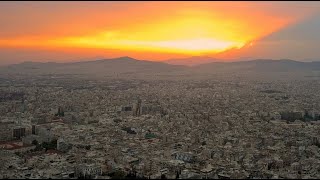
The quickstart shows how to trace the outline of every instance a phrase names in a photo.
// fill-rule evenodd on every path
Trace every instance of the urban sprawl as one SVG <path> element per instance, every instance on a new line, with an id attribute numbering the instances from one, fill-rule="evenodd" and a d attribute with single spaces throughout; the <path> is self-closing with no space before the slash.
<path id="1" fill-rule="evenodd" d="M 212 178 L 320 178 L 320 120 L 320 106 L 319 81 L 310 79 L 306 80 L 287 80 L 283 81 L 274 79 L 264 80 L 244 79 L 233 77 L 198 78 L 164 79 L 147 79 L 113 78 L 102 80 L 84 79 L 66 75 L 54 75 L 37 77 L 21 76 L 1 78 L 0 91 L 0 178 L 20 179 L 47 178 L 77 179 L 82 178 L 100 179 L 131 178 L 161 179 Z"/>

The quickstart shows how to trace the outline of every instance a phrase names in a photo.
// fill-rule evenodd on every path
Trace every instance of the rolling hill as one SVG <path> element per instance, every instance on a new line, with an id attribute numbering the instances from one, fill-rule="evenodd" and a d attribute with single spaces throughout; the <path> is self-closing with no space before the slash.
<path id="1" fill-rule="evenodd" d="M 184 69 L 186 67 L 182 66 L 171 65 L 164 63 L 160 62 L 156 62 L 141 60 L 137 60 L 133 58 L 127 57 L 120 57 L 113 59 L 106 59 L 91 61 L 80 62 L 66 63 L 58 63 L 50 62 L 46 63 L 32 62 L 25 62 L 18 64 L 11 65 L 0 68 L 0 72 L 5 73 L 16 73 L 39 74 L 68 74 L 101 75 L 124 74 L 133 73 L 155 73 L 164 72 L 179 71 Z"/>
<path id="2" fill-rule="evenodd" d="M 0 74 L 21 74 L 34 75 L 57 74 L 71 74 L 89 76 L 98 76 L 105 77 L 103 76 L 126 75 L 121 77 L 130 77 L 136 75 L 142 77 L 157 75 L 161 74 L 161 76 L 166 77 L 182 76 L 189 77 L 203 74 L 209 74 L 213 75 L 219 73 L 224 74 L 233 73 L 240 73 L 271 74 L 273 75 L 281 73 L 293 74 L 296 73 L 314 73 L 319 74 L 320 70 L 320 62 L 301 62 L 287 59 L 277 60 L 261 59 L 246 61 L 224 62 L 214 62 L 192 66 L 173 65 L 162 62 L 139 60 L 128 57 L 119 57 L 121 58 L 109 59 L 82 62 L 64 63 L 58 63 L 50 62 L 46 63 L 32 62 L 26 62 L 18 64 L 6 66 L 0 68 Z"/>
<path id="3" fill-rule="evenodd" d="M 234 71 L 255 72 L 263 72 L 267 73 L 278 72 L 285 72 L 308 71 L 320 71 L 320 62 L 302 62 L 291 60 L 286 59 L 278 60 L 259 59 L 257 60 L 244 61 L 232 62 L 217 62 L 199 65 L 194 67 L 195 70 L 199 72 L 222 71 L 228 72 L 229 71 Z"/>

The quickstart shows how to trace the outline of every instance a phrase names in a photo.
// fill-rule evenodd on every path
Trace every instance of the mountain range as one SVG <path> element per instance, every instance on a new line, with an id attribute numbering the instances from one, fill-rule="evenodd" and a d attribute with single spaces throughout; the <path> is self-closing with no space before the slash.
<path id="1" fill-rule="evenodd" d="M 118 57 L 120 58 L 108 59 L 104 59 L 92 61 L 88 61 L 67 63 L 61 63 L 49 62 L 45 63 L 37 62 L 25 62 L 18 64 L 11 65 L 0 68 L 0 72 L 11 73 L 17 73 L 54 74 L 106 74 L 104 75 L 110 74 L 137 73 L 143 72 L 146 73 L 151 73 L 162 72 L 175 71 L 180 69 L 183 67 L 171 65 L 165 63 L 140 60 L 128 57 Z"/>
<path id="2" fill-rule="evenodd" d="M 103 75 L 126 74 L 149 74 L 164 73 L 162 74 L 179 72 L 200 73 L 232 72 L 263 72 L 267 73 L 284 72 L 307 72 L 320 71 L 320 62 L 301 62 L 287 59 L 277 60 L 260 59 L 247 61 L 229 62 L 224 62 L 220 61 L 191 66 L 175 65 L 163 62 L 159 62 L 140 60 L 128 57 L 119 57 L 119 58 L 80 62 L 64 63 L 46 62 L 48 63 L 30 62 L 23 62 L 23 63 L 0 67 L 0 73 L 12 74 L 16 73 L 23 74 L 34 74 L 38 75 L 45 74 L 64 74 Z"/>
<path id="3" fill-rule="evenodd" d="M 170 59 L 162 62 L 164 62 L 169 64 L 178 65 L 195 66 L 197 65 L 210 63 L 215 62 L 217 62 L 222 61 L 218 59 L 205 56 L 191 56 L 193 57 L 184 58 L 174 59 Z"/>

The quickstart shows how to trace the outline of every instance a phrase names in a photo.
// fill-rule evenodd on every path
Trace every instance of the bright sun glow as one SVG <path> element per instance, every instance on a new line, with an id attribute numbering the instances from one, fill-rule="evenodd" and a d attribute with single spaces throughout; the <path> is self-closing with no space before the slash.
<path id="1" fill-rule="evenodd" d="M 104 49 L 113 48 L 117 49 L 119 48 L 129 50 L 145 50 L 154 51 L 177 52 L 181 52 L 194 54 L 195 53 L 216 52 L 220 52 L 232 47 L 240 48 L 245 44 L 241 42 L 221 41 L 210 39 L 200 39 L 178 40 L 156 41 L 121 40 L 99 39 L 101 40 L 90 38 L 69 38 L 63 40 L 65 45 L 66 44 L 70 46 L 84 47 L 88 46 L 94 48 L 106 48 Z M 57 45 L 62 41 L 56 41 Z"/>
<path id="2" fill-rule="evenodd" d="M 34 40 L 27 39 L 23 40 L 3 42 L 7 45 L 34 46 L 68 47 L 92 48 L 109 49 L 116 49 L 140 51 L 147 51 L 166 52 L 190 54 L 195 55 L 203 53 L 217 53 L 232 48 L 240 48 L 245 44 L 247 39 L 252 37 L 245 35 L 239 36 L 229 30 L 226 24 L 217 20 L 206 17 L 193 17 L 185 18 L 178 18 L 167 21 L 144 25 L 134 28 L 128 30 L 108 31 L 83 36 L 65 37 L 50 39 L 50 38 Z M 220 26 L 215 26 L 215 24 L 220 24 Z"/>
<path id="3" fill-rule="evenodd" d="M 21 36 L 3 37 L 0 41 L 0 47 L 30 47 L 35 49 L 40 48 L 59 48 L 64 49 L 71 48 L 111 50 L 108 52 L 115 51 L 121 51 L 123 55 L 131 52 L 135 52 L 143 54 L 152 53 L 162 53 L 199 55 L 219 53 L 234 48 L 240 49 L 246 44 L 253 46 L 250 42 L 273 32 L 285 26 L 295 19 L 287 16 L 278 17 L 274 17 L 263 12 L 257 11 L 247 3 L 235 4 L 233 8 L 227 3 L 220 2 L 218 3 L 174 3 L 170 6 L 166 3 L 156 2 L 151 3 L 144 3 L 144 6 L 132 4 L 126 8 L 120 8 L 116 10 L 111 10 L 105 11 L 102 7 L 97 14 L 87 13 L 83 18 L 90 16 L 91 18 L 84 19 L 71 17 L 65 22 L 61 18 L 52 28 L 33 34 L 28 34 Z M 78 24 L 79 27 L 75 26 L 73 28 L 72 24 Z M 242 7 L 241 12 L 238 7 Z M 54 34 L 55 31 L 60 33 Z"/>

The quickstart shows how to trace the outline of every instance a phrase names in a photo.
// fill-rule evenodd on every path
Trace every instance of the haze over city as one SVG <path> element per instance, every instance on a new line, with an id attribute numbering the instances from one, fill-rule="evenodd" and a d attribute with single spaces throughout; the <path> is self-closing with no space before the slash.
<path id="1" fill-rule="evenodd" d="M 77 2 L 0 2 L 0 179 L 320 179 L 320 50 L 320 3 L 303 1 L 281 2 L 182 1 L 176 2 L 161 1 Z"/>

